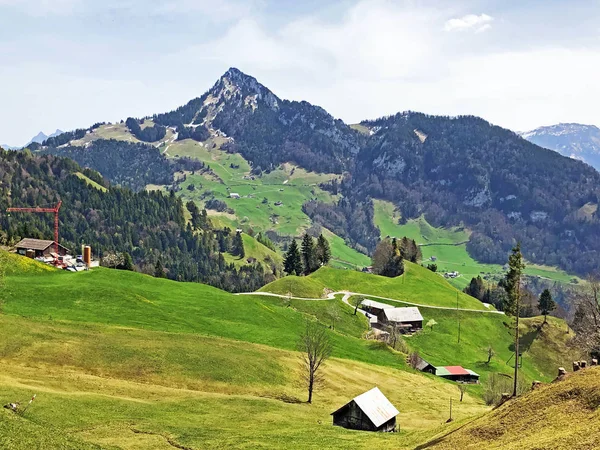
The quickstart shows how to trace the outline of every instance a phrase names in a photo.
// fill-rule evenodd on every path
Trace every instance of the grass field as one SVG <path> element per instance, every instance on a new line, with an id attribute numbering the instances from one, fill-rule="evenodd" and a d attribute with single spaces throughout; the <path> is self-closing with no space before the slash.
<path id="1" fill-rule="evenodd" d="M 108 189 L 94 181 L 80 172 L 76 172 L 75 175 L 79 178 L 83 180 L 89 185 L 95 188 L 104 192 L 106 192 Z"/>
<path id="2" fill-rule="evenodd" d="M 382 237 L 401 237 L 405 236 L 415 240 L 421 246 L 424 262 L 428 262 L 431 257 L 435 257 L 439 272 L 450 272 L 457 271 L 461 274 L 459 278 L 449 279 L 451 283 L 461 289 L 467 286 L 472 277 L 486 276 L 491 280 L 499 278 L 504 272 L 501 265 L 479 263 L 468 254 L 465 246 L 470 234 L 468 230 L 459 227 L 450 229 L 432 227 L 424 218 L 409 220 L 406 224 L 398 225 L 400 215 L 392 203 L 375 199 L 375 209 L 374 222 L 380 229 Z M 578 278 L 556 268 L 528 263 L 524 273 L 530 276 L 540 277 L 563 283 L 571 283 L 573 279 L 580 281 Z"/>
<path id="3" fill-rule="evenodd" d="M 279 253 L 273 251 L 259 242 L 254 238 L 243 232 L 242 237 L 245 253 L 245 257 L 243 258 L 226 253 L 224 256 L 226 262 L 233 263 L 238 266 L 248 265 L 247 259 L 251 257 L 255 258 L 257 262 L 263 264 L 266 268 L 270 268 L 272 261 L 281 269 L 283 258 Z"/>
<path id="4" fill-rule="evenodd" d="M 600 368 L 594 367 L 570 375 L 563 381 L 544 386 L 518 399 L 510 401 L 488 414 L 449 434 L 445 433 L 429 443 L 417 448 L 438 450 L 473 449 L 507 450 L 528 449 L 551 450 L 596 449 L 600 440 L 600 415 L 598 409 L 600 402 Z"/>
<path id="5" fill-rule="evenodd" d="M 341 270 L 325 267 L 306 277 L 298 277 L 288 276 L 275 281 L 263 287 L 260 291 L 269 292 L 287 295 L 289 293 L 299 297 L 316 298 L 323 297 L 326 291 L 349 291 L 386 297 L 421 304 L 454 308 L 458 304 L 461 309 L 487 309 L 480 301 L 461 292 L 452 286 L 442 277 L 420 266 L 409 262 L 405 262 L 405 275 L 395 278 L 390 278 L 349 270 Z"/>
<path id="6" fill-rule="evenodd" d="M 0 378 L 0 398 L 4 403 L 38 396 L 23 419 L 3 410 L 0 431 L 8 448 L 28 448 L 39 439 L 63 448 L 94 448 L 89 443 L 108 448 L 170 448 L 169 441 L 192 448 L 344 448 L 351 444 L 356 447 L 407 448 L 444 429 L 447 399 L 460 394 L 453 384 L 407 370 L 404 355 L 390 350 L 380 344 L 360 338 L 367 329 L 366 319 L 352 314 L 352 309 L 338 300 L 308 302 L 286 301 L 275 298 L 235 296 L 200 284 L 171 282 L 130 272 L 102 269 L 74 274 L 51 269 L 12 254 L 9 263 L 5 301 L 0 319 L 0 359 L 4 365 Z M 343 403 L 377 384 L 401 411 L 401 434 L 391 435 L 353 432 L 331 426 L 329 414 Z M 299 381 L 299 355 L 295 352 L 297 339 L 306 319 L 318 320 L 328 327 L 331 307 L 338 310 L 339 319 L 329 333 L 334 346 L 333 357 L 326 365 L 326 382 L 311 405 L 302 402 L 306 394 Z M 475 396 L 468 396 L 454 413 L 462 420 L 488 409 Z"/>

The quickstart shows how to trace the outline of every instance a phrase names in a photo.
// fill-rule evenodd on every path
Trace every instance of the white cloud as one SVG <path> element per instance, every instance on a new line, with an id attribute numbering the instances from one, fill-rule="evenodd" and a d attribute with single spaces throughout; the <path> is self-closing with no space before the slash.
<path id="1" fill-rule="evenodd" d="M 508 23 L 497 21 L 502 30 L 492 48 L 485 39 L 464 39 L 462 33 L 446 33 L 444 27 L 449 18 L 461 16 L 455 10 L 429 9 L 414 1 L 365 0 L 357 3 L 335 18 L 304 16 L 285 22 L 279 17 L 270 23 L 264 15 L 250 14 L 219 27 L 220 34 L 189 36 L 156 50 L 149 45 L 142 57 L 133 58 L 118 39 L 93 46 L 87 49 L 101 63 L 94 65 L 80 65 L 80 59 L 90 44 L 73 45 L 74 39 L 55 44 L 61 49 L 60 57 L 49 59 L 46 66 L 31 70 L 20 55 L 26 53 L 10 43 L 4 51 L 0 43 L 0 58 L 10 56 L 12 69 L 0 71 L 0 85 L 13 87 L 0 92 L 0 104 L 9 106 L 0 111 L 0 141 L 19 144 L 41 129 L 48 131 L 85 126 L 97 121 L 121 119 L 131 115 L 139 116 L 172 109 L 203 93 L 231 65 L 255 77 L 282 98 L 311 101 L 350 123 L 410 109 L 433 114 L 473 114 L 509 128 L 521 130 L 533 129 L 542 124 L 573 122 L 600 124 L 600 85 L 596 80 L 600 67 L 600 45 L 579 48 L 579 41 L 552 43 L 527 40 L 526 28 L 510 22 L 520 34 L 506 41 Z M 472 32 L 490 24 L 491 20 L 468 29 Z M 128 8 L 140 0 L 121 0 Z"/>
<path id="2" fill-rule="evenodd" d="M 454 18 L 447 21 L 444 26 L 444 30 L 449 32 L 456 31 L 473 31 L 477 33 L 483 32 L 491 28 L 491 22 L 495 19 L 487 14 L 476 15 L 474 14 L 469 14 L 459 18 Z"/>
<path id="3" fill-rule="evenodd" d="M 82 0 L 0 0 L 0 13 L 3 7 L 14 9 L 23 12 L 32 16 L 63 15 L 71 14 L 80 4 Z"/>

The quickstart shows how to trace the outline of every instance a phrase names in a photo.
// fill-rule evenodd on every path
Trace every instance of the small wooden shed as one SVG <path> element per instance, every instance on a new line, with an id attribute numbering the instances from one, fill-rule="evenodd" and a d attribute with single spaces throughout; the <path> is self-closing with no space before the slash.
<path id="1" fill-rule="evenodd" d="M 396 417 L 399 412 L 389 401 L 377 387 L 372 389 L 356 397 L 351 401 L 331 414 L 333 417 L 333 425 L 356 430 L 387 432 L 393 432 L 397 430 Z"/>

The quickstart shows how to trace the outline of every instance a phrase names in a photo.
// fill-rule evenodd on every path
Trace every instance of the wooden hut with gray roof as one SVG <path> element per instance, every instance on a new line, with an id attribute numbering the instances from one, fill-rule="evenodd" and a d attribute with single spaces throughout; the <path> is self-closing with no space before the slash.
<path id="1" fill-rule="evenodd" d="M 389 401 L 377 387 L 372 389 L 356 397 L 348 403 L 332 413 L 334 425 L 356 430 L 372 431 L 391 432 L 396 431 L 396 416 L 400 413 Z"/>

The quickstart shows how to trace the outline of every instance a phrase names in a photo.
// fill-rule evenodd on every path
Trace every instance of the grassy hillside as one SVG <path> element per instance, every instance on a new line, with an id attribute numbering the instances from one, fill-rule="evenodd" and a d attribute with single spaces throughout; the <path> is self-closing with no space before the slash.
<path id="1" fill-rule="evenodd" d="M 433 319 L 437 323 L 431 328 L 426 327 L 423 331 L 405 340 L 411 349 L 417 351 L 421 357 L 435 366 L 461 365 L 477 372 L 484 384 L 491 373 L 503 373 L 511 378 L 514 370 L 514 334 L 512 330 L 513 319 L 501 314 L 484 314 L 472 312 L 445 310 L 421 307 L 420 311 L 424 318 L 424 324 Z M 564 321 L 552 317 L 548 317 L 548 323 L 542 327 L 543 317 L 521 319 L 520 328 L 520 349 L 522 353 L 522 367 L 520 372 L 528 384 L 533 380 L 550 381 L 555 375 L 557 368 L 561 366 L 568 366 L 570 362 L 579 358 L 579 352 L 568 345 L 572 335 L 572 331 L 567 332 L 567 327 Z M 492 347 L 494 354 L 488 365 L 488 347 Z M 481 385 L 468 388 L 481 393 Z M 393 302 L 382 300 L 395 306 L 403 306 Z"/>
<path id="2" fill-rule="evenodd" d="M 479 263 L 468 254 L 465 246 L 470 234 L 469 230 L 460 227 L 449 229 L 432 227 L 423 217 L 410 220 L 405 224 L 399 225 L 400 214 L 390 202 L 375 199 L 375 207 L 374 222 L 380 229 L 382 237 L 390 236 L 395 237 L 407 236 L 421 245 L 422 254 L 425 261 L 435 256 L 439 273 L 457 271 L 462 275 L 455 279 L 450 279 L 450 283 L 461 289 L 465 287 L 473 277 L 488 275 L 490 279 L 498 278 L 504 273 L 501 265 Z M 552 267 L 528 264 L 525 270 L 527 275 L 545 278 L 563 283 L 570 283 L 573 279 L 578 280 L 578 278 L 563 271 Z"/>
<path id="3" fill-rule="evenodd" d="M 0 315 L 0 358 L 3 368 L 0 378 L 0 401 L 24 401 L 36 393 L 38 398 L 24 416 L 7 425 L 1 421 L 12 448 L 31 448 L 30 441 L 18 439 L 20 433 L 42 434 L 49 444 L 69 448 L 87 448 L 78 441 L 114 448 L 171 448 L 175 445 L 191 448 L 278 448 L 286 447 L 321 448 L 373 448 L 408 448 L 439 431 L 445 419 L 447 399 L 459 395 L 455 385 L 405 369 L 405 356 L 374 342 L 358 338 L 367 330 L 365 318 L 352 315 L 352 309 L 338 300 L 306 302 L 232 295 L 200 284 L 171 282 L 130 272 L 102 269 L 81 273 L 69 273 L 51 269 L 12 254 L 7 279 L 4 315 Z M 373 385 L 379 386 L 401 411 L 401 434 L 391 435 L 353 432 L 331 426 L 330 412 Z M 334 330 L 328 330 L 334 346 L 333 358 L 325 365 L 326 382 L 311 405 L 304 404 L 305 392 L 299 381 L 299 355 L 295 351 L 297 338 L 306 320 L 318 320 L 329 326 L 331 307 L 339 311 Z M 487 410 L 481 401 L 469 395 L 454 413 L 462 420 Z"/>
<path id="4" fill-rule="evenodd" d="M 251 257 L 255 258 L 257 262 L 269 267 L 271 261 L 275 262 L 278 266 L 281 266 L 283 259 L 282 255 L 270 249 L 256 240 L 255 238 L 245 233 L 241 235 L 244 245 L 245 257 L 243 258 L 229 254 L 224 254 L 226 262 L 230 263 L 232 262 L 238 266 L 248 265 L 247 259 Z"/>
<path id="5" fill-rule="evenodd" d="M 191 140 L 185 140 L 169 145 L 167 154 L 173 156 L 188 156 L 202 161 L 209 165 L 215 176 L 186 174 L 186 181 L 182 183 L 181 194 L 186 201 L 191 199 L 201 204 L 206 200 L 213 197 L 226 203 L 236 214 L 231 223 L 235 226 L 251 227 L 257 230 L 273 229 L 285 235 L 299 235 L 302 230 L 310 225 L 310 220 L 302 211 L 302 204 L 312 198 L 330 202 L 332 196 L 318 187 L 318 183 L 337 177 L 336 175 L 310 173 L 296 167 L 285 164 L 276 170 L 261 176 L 250 175 L 250 165 L 241 155 L 228 153 L 221 150 L 212 139 L 202 144 Z M 238 193 L 242 198 L 230 198 L 230 193 Z M 195 187 L 193 191 L 188 189 L 191 184 Z"/>
<path id="6" fill-rule="evenodd" d="M 487 309 L 481 302 L 459 291 L 453 287 L 442 277 L 420 266 L 409 262 L 405 262 L 405 275 L 395 278 L 390 278 L 349 270 L 340 270 L 326 267 L 319 270 L 307 277 L 285 277 L 263 287 L 259 291 L 286 294 L 291 293 L 295 296 L 313 298 L 319 298 L 324 296 L 324 292 L 331 291 L 348 291 L 392 298 L 409 302 L 435 306 L 456 307 L 458 294 L 458 304 L 460 308 L 469 309 Z"/>
<path id="7" fill-rule="evenodd" d="M 600 368 L 590 368 L 583 371 L 569 375 L 566 380 L 542 387 L 518 399 L 508 402 L 497 409 L 473 421 L 453 432 L 433 440 L 428 444 L 417 447 L 421 449 L 497 449 L 507 450 L 526 449 L 553 450 L 590 449 L 597 448 L 600 441 Z"/>

